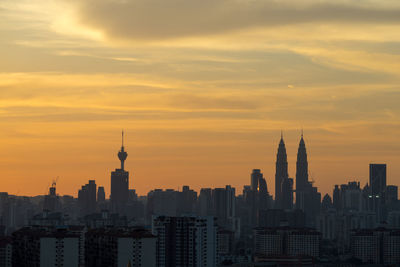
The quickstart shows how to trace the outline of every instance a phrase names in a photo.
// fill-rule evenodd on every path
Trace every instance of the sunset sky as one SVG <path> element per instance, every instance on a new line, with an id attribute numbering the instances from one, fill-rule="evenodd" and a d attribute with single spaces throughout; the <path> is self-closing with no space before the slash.
<path id="1" fill-rule="evenodd" d="M 274 179 L 276 154 L 282 128 L 287 148 L 290 177 L 295 177 L 296 154 L 302 127 L 308 152 L 310 175 L 322 193 L 331 193 L 334 185 L 357 179 L 363 186 L 368 180 L 368 163 L 388 163 L 388 184 L 400 184 L 400 0 L 111 0 L 0 0 L 0 190 L 19 195 L 46 194 L 53 179 L 58 176 L 57 193 L 76 195 L 79 188 L 91 178 L 105 187 L 107 197 L 110 191 L 110 172 L 119 166 L 117 154 L 121 144 L 121 130 L 125 129 L 125 147 L 129 155 L 126 164 L 130 174 L 130 187 L 143 194 L 154 188 L 178 188 L 186 184 L 198 190 L 202 187 L 220 187 L 230 184 L 240 193 L 244 185 L 249 184 L 251 169 L 260 168 L 266 177 L 270 193 L 274 194 Z"/>

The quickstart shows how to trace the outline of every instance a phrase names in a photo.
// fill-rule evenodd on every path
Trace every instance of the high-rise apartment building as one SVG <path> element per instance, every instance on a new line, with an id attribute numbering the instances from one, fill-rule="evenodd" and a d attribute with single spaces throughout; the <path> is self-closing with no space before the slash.
<path id="1" fill-rule="evenodd" d="M 255 254 L 257 257 L 280 256 L 298 257 L 299 256 L 307 256 L 315 258 L 319 257 L 321 238 L 321 234 L 313 229 L 305 228 L 277 227 L 279 228 L 258 228 L 254 229 Z"/>
<path id="2" fill-rule="evenodd" d="M 354 230 L 351 235 L 351 250 L 353 258 L 359 259 L 363 263 L 379 264 L 390 265 L 398 264 L 400 261 L 400 230 L 391 230 L 383 228 L 378 228 L 376 229 Z"/>
<path id="3" fill-rule="evenodd" d="M 79 234 L 72 232 L 66 229 L 42 228 L 26 227 L 13 233 L 13 248 L 12 266 L 25 267 L 37 266 L 44 267 L 60 267 L 64 266 L 75 267 L 79 267 L 80 257 L 79 241 L 80 237 Z"/>
<path id="4" fill-rule="evenodd" d="M 161 267 L 184 266 L 216 266 L 217 258 L 217 226 L 214 217 L 202 217 L 190 216 L 176 217 L 154 216 L 152 222 L 152 233 L 157 236 L 157 266 Z"/>
<path id="5" fill-rule="evenodd" d="M 156 267 L 156 237 L 147 230 L 134 228 L 120 228 L 114 227 L 112 228 L 105 228 L 91 229 L 86 233 L 85 244 L 85 266 L 102 267 L 114 266 L 119 267 L 124 267 L 128 266 L 135 267 Z"/>
<path id="6" fill-rule="evenodd" d="M 9 237 L 0 237 L 0 267 L 12 267 L 12 239 Z"/>

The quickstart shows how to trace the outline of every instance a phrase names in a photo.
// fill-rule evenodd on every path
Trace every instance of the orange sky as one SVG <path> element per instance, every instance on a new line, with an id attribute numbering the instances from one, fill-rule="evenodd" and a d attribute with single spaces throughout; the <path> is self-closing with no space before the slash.
<path id="1" fill-rule="evenodd" d="M 53 178 L 59 176 L 57 193 L 77 195 L 78 188 L 92 178 L 109 193 L 110 172 L 120 165 L 116 155 L 120 147 L 120 131 L 125 128 L 128 157 L 126 165 L 131 174 L 131 186 L 143 195 L 153 188 L 178 188 L 185 184 L 195 188 L 233 185 L 239 193 L 248 181 L 252 169 L 260 168 L 267 179 L 269 189 L 273 194 L 276 150 L 283 128 L 288 155 L 290 177 L 295 177 L 295 163 L 300 130 L 304 129 L 309 158 L 311 176 L 322 193 L 331 192 L 334 185 L 356 180 L 364 184 L 368 181 L 368 163 L 388 163 L 388 184 L 399 185 L 400 83 L 400 2 L 389 0 L 348 0 L 332 1 L 301 0 L 297 1 L 245 0 L 134 0 L 130 1 L 98 0 L 65 1 L 61 0 L 2 0 L 0 8 L 0 190 L 19 195 L 45 194 Z"/>

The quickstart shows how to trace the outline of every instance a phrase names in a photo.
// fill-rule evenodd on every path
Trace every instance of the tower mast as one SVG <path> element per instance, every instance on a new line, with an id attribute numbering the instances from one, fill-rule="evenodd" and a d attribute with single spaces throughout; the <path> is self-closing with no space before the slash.
<path id="1" fill-rule="evenodd" d="M 124 170 L 124 162 L 126 159 L 128 155 L 126 151 L 125 153 L 124 146 L 124 131 L 122 131 L 122 142 L 121 149 L 118 154 L 118 158 L 120 159 L 121 163 L 121 170 Z"/>

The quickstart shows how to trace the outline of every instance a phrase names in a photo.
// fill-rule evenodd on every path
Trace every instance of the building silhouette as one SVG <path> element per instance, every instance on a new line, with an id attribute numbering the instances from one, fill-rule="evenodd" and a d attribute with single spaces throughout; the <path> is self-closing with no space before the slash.
<path id="1" fill-rule="evenodd" d="M 156 236 L 152 235 L 149 230 L 130 228 L 120 228 L 114 227 L 112 228 L 104 228 L 90 229 L 85 236 L 85 266 L 92 267 L 125 266 L 139 267 L 140 266 L 156 267 Z"/>
<path id="2" fill-rule="evenodd" d="M 296 167 L 296 209 L 302 210 L 305 213 L 306 217 L 307 226 L 314 226 L 315 222 L 315 216 L 319 215 L 320 209 L 321 199 L 321 195 L 318 191 L 309 180 L 308 162 L 308 158 L 303 134 L 302 132 L 298 149 Z"/>
<path id="3" fill-rule="evenodd" d="M 124 167 L 124 163 L 128 155 L 124 148 L 124 134 L 122 131 L 122 144 L 121 149 L 118 153 L 118 157 L 121 162 L 121 168 L 116 170 L 111 173 L 111 194 L 110 198 L 111 202 L 111 211 L 122 214 L 126 213 L 126 205 L 128 201 L 129 197 L 129 172 L 125 171 Z"/>
<path id="4" fill-rule="evenodd" d="M 283 227 L 268 228 L 264 227 L 254 228 L 254 243 L 255 249 L 254 253 L 256 258 L 275 256 L 297 257 L 302 256 L 306 256 L 316 258 L 319 256 L 320 252 L 321 234 L 313 229 L 305 228 Z"/>
<path id="5" fill-rule="evenodd" d="M 12 267 L 12 238 L 8 237 L 0 237 L 0 266 L 3 267 Z"/>
<path id="6" fill-rule="evenodd" d="M 260 179 L 259 180 L 258 199 L 258 206 L 260 210 L 263 210 L 271 208 L 272 201 L 272 197 L 270 195 L 268 191 L 267 181 L 266 180 L 261 173 Z"/>
<path id="7" fill-rule="evenodd" d="M 13 240 L 12 247 L 13 251 L 12 256 L 12 266 L 24 267 L 39 266 L 65 266 L 78 267 L 80 262 L 80 253 L 82 252 L 79 248 L 80 236 L 78 233 L 64 229 L 44 228 L 24 227 L 13 233 Z"/>
<path id="8" fill-rule="evenodd" d="M 370 184 L 369 185 L 370 194 L 369 195 L 369 210 L 374 212 L 377 214 L 377 218 L 378 222 L 384 221 L 387 216 L 387 212 L 385 203 L 386 193 L 386 164 L 370 164 L 369 179 Z"/>
<path id="9" fill-rule="evenodd" d="M 298 149 L 296 167 L 296 191 L 302 191 L 306 190 L 309 186 L 308 175 L 308 162 L 306 148 L 302 132 L 301 138 Z"/>
<path id="10" fill-rule="evenodd" d="M 383 195 L 386 190 L 386 164 L 370 164 L 370 168 L 369 179 L 371 190 L 371 194 L 374 196 L 380 195 L 384 196 Z"/>
<path id="11" fill-rule="evenodd" d="M 158 216 L 154 216 L 152 222 L 152 234 L 158 237 L 157 244 L 157 266 L 163 267 L 182 266 L 216 266 L 217 258 L 217 225 L 215 220 L 212 216 L 207 217 L 187 216 L 176 217 Z"/>
<path id="12" fill-rule="evenodd" d="M 97 208 L 96 194 L 97 186 L 95 180 L 89 180 L 88 184 L 83 185 L 81 189 L 79 190 L 78 195 L 78 204 L 80 208 L 80 215 L 86 215 L 91 213 L 95 213 Z"/>
<path id="13" fill-rule="evenodd" d="M 288 172 L 288 166 L 286 149 L 285 144 L 283 138 L 283 134 L 281 134 L 281 137 L 278 149 L 277 156 L 276 164 L 275 185 L 275 204 L 276 208 L 283 208 L 282 193 L 282 186 L 285 180 L 287 186 Z"/>
<path id="14" fill-rule="evenodd" d="M 359 260 L 363 263 L 381 264 L 386 266 L 391 265 L 395 265 L 399 264 L 400 260 L 400 230 L 391 230 L 383 228 L 377 228 L 373 229 L 356 230 L 352 231 L 351 236 L 351 250 L 353 257 Z"/>
<path id="15" fill-rule="evenodd" d="M 105 191 L 103 186 L 99 186 L 98 188 L 97 195 L 97 199 L 98 203 L 101 203 L 105 202 Z"/>
<path id="16" fill-rule="evenodd" d="M 293 179 L 291 178 L 285 178 L 287 179 L 283 179 L 281 187 L 281 208 L 286 210 L 290 210 L 293 209 Z"/>
<path id="17" fill-rule="evenodd" d="M 251 190 L 256 191 L 258 191 L 259 187 L 260 180 L 263 178 L 263 174 L 262 174 L 260 169 L 253 169 L 252 173 L 251 174 Z"/>
<path id="18" fill-rule="evenodd" d="M 53 185 L 49 188 L 49 192 L 48 195 L 45 195 L 44 200 L 43 206 L 43 210 L 46 210 L 54 212 L 55 211 L 59 209 L 60 205 L 60 203 L 59 198 L 56 193 L 56 187 L 54 182 Z"/>

